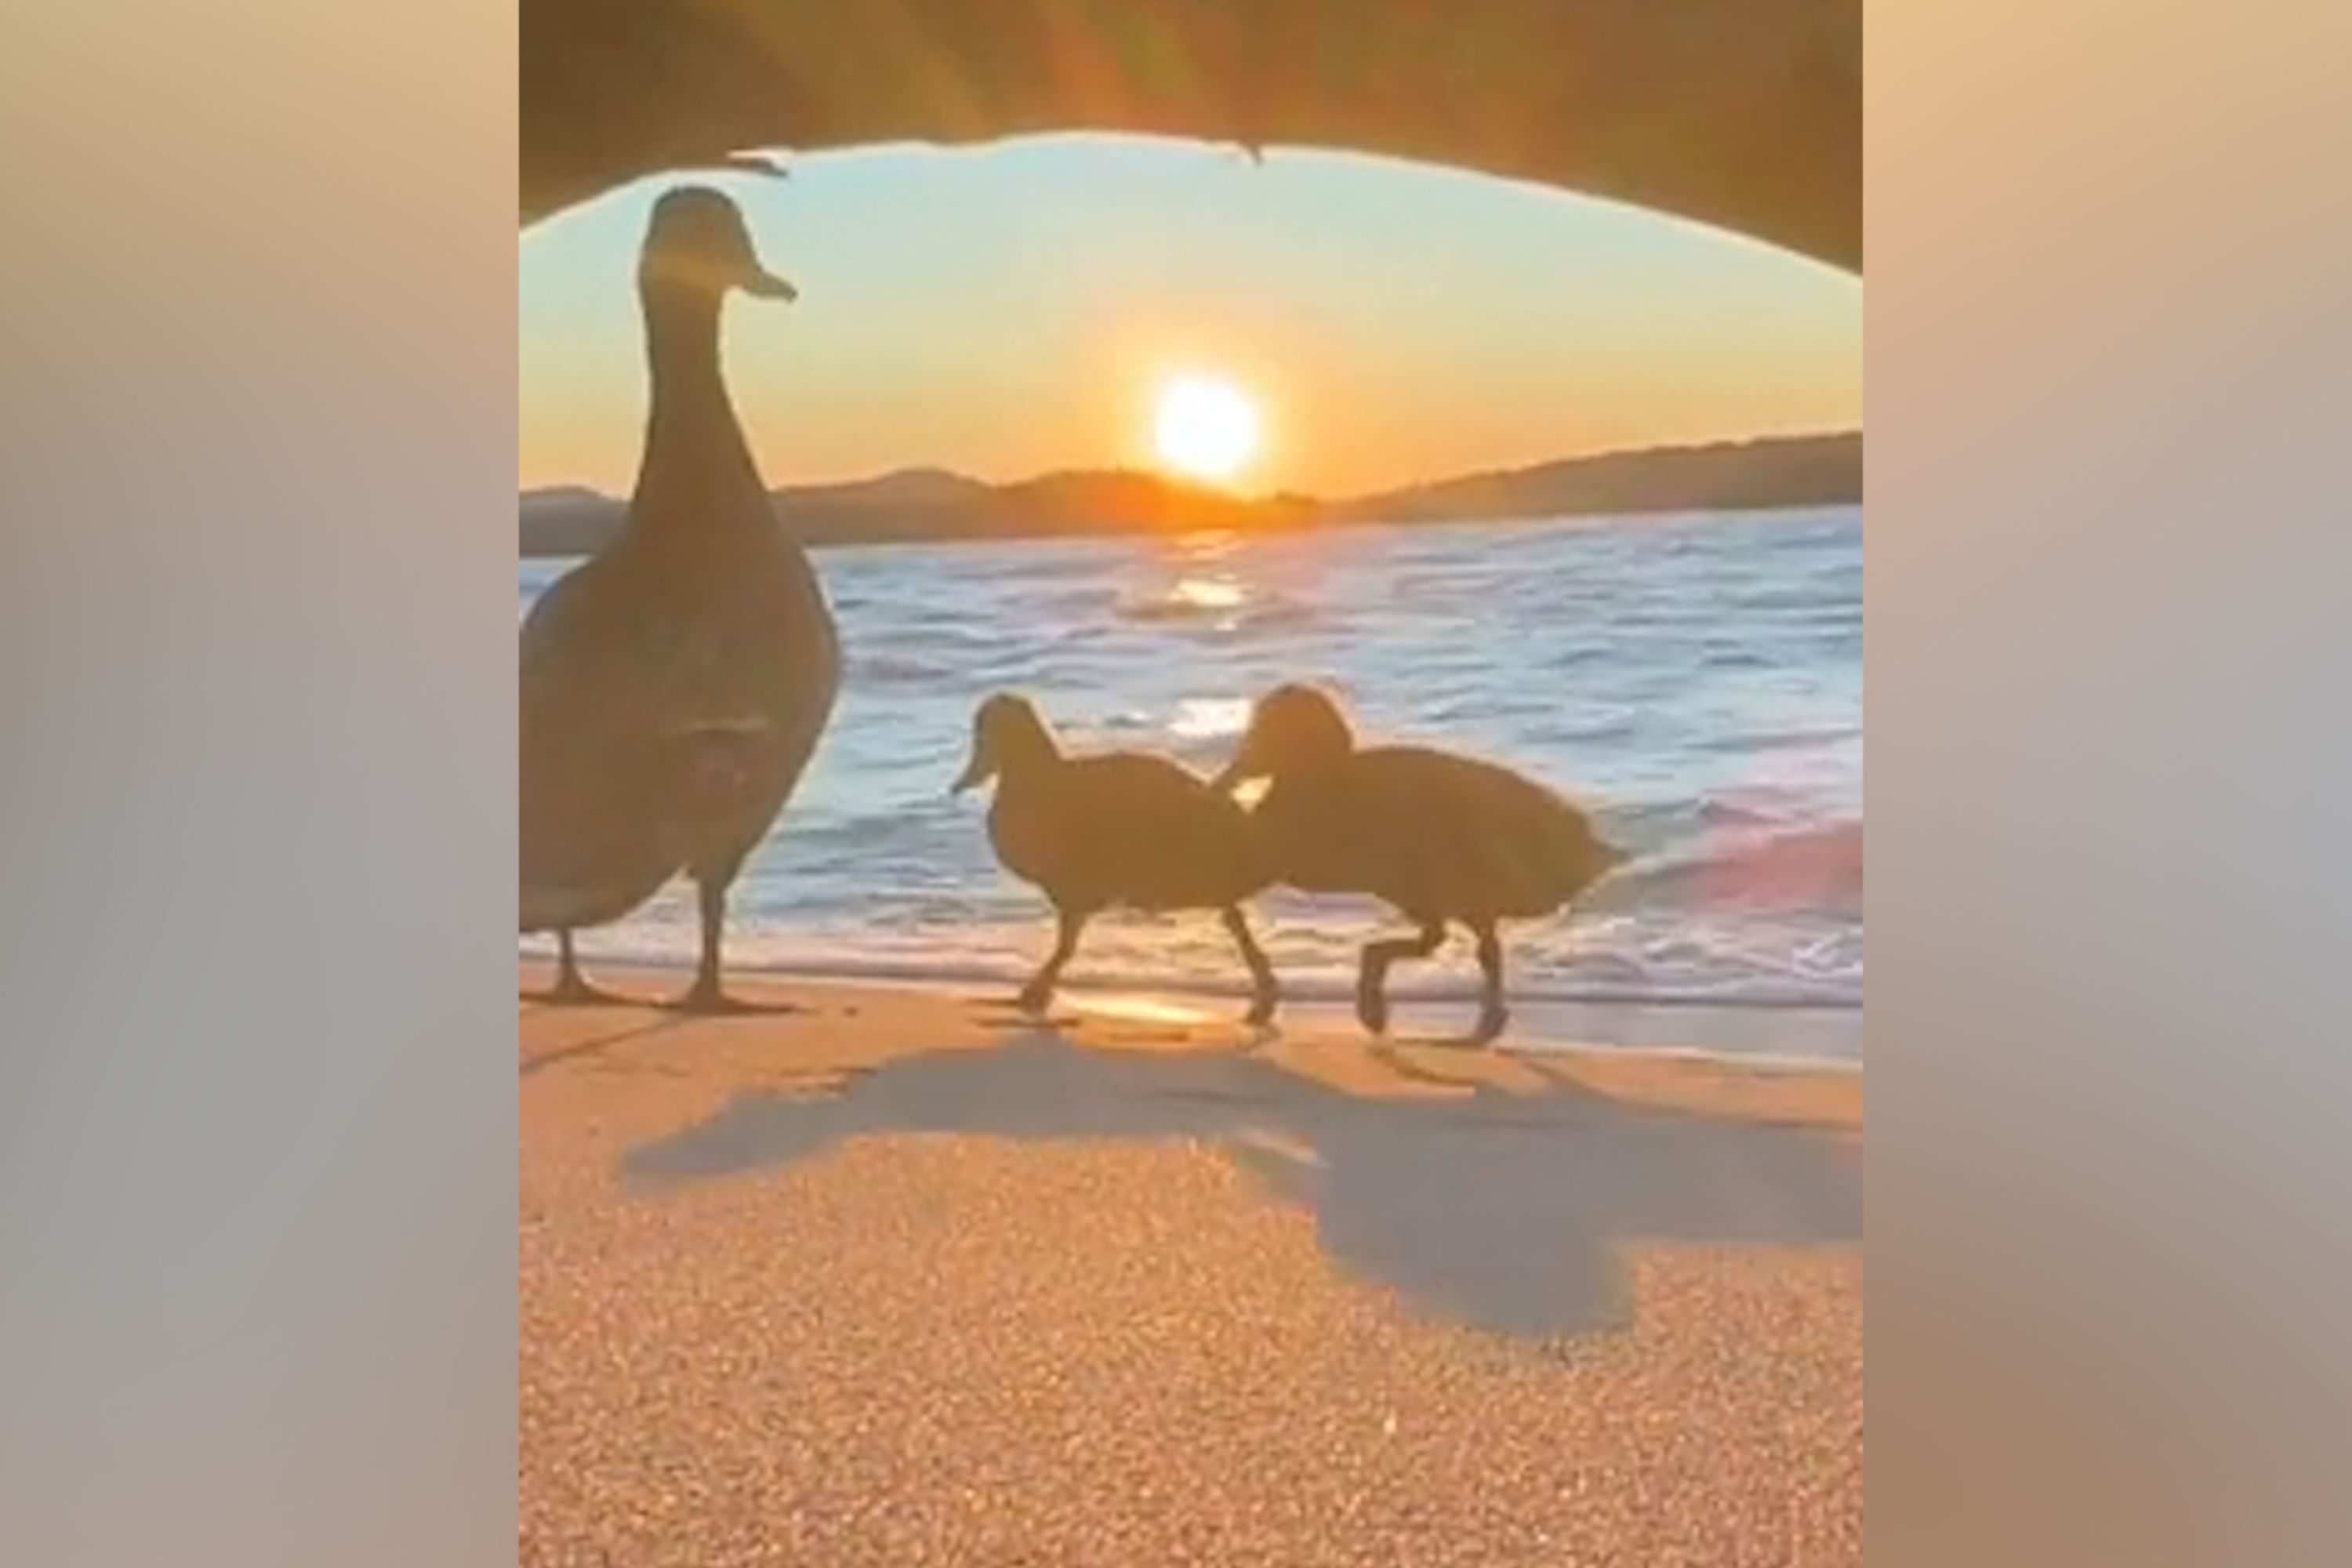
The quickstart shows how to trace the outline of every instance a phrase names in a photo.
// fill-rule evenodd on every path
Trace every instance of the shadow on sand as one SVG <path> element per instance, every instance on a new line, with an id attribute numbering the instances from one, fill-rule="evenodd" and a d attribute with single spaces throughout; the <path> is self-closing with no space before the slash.
<path id="1" fill-rule="evenodd" d="M 1554 1335 L 1623 1326 L 1632 1309 L 1616 1247 L 1629 1241 L 1794 1245 L 1859 1242 L 1864 1228 L 1859 1145 L 1818 1131 L 1633 1105 L 1570 1086 L 1528 1097 L 1482 1087 L 1454 1099 L 1363 1098 L 1300 1076 L 1259 1057 L 1204 1051 L 1148 1052 L 1077 1048 L 1049 1030 L 1031 1029 L 995 1047 L 894 1059 L 829 1095 L 742 1094 L 708 1121 L 631 1151 L 622 1167 L 633 1182 L 661 1185 L 789 1164 L 864 1134 L 961 1133 L 1019 1140 L 1201 1140 L 1219 1142 L 1280 1198 L 1311 1209 L 1321 1246 L 1344 1267 L 1395 1289 L 1424 1310 L 1472 1327 L 1521 1335 Z"/>

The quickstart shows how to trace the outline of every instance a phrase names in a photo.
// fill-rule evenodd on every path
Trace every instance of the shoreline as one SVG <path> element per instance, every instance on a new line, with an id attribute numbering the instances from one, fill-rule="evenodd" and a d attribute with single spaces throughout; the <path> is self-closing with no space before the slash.
<path id="1" fill-rule="evenodd" d="M 765 1075 L 781 1068 L 794 1081 L 836 1084 L 889 1063 L 1048 1039 L 1076 1050 L 1257 1058 L 1361 1098 L 1494 1091 L 1538 1096 L 1568 1087 L 1624 1102 L 1738 1121 L 1759 1119 L 1860 1136 L 1866 1086 L 1860 1060 L 1712 1048 L 1687 1041 L 1626 1044 L 1515 1031 L 1495 1045 L 1475 1046 L 1438 1030 L 1414 1029 L 1422 1015 L 1399 1008 L 1400 1029 L 1382 1038 L 1367 1036 L 1347 1007 L 1291 1007 L 1273 1031 L 1251 1029 L 1234 1008 L 1158 993 L 1063 988 L 1045 1019 L 1026 1019 L 999 988 L 730 972 L 730 994 L 763 1010 L 709 1017 L 678 1014 L 666 1004 L 685 988 L 688 966 L 642 963 L 585 966 L 593 982 L 615 994 L 612 1005 L 553 1007 L 533 995 L 552 979 L 553 964 L 522 957 L 517 968 L 525 1072 L 562 1058 L 584 1042 L 646 1037 L 719 1038 L 756 1052 Z M 541 1053 L 530 1048 L 534 1032 L 563 1042 Z M 1466 1022 L 1467 1015 L 1449 1007 L 1445 1022 Z M 843 1021 L 820 1032 L 814 1018 Z"/>
<path id="2" fill-rule="evenodd" d="M 1769 1070 L 1863 1074 L 1864 1005 L 1686 996 L 1629 999 L 1539 996 L 1513 999 L 1511 1030 L 1492 1048 L 1502 1054 L 1551 1055 L 1587 1052 L 1688 1058 Z M 741 964 L 729 967 L 729 980 L 766 990 L 796 988 L 909 994 L 982 1005 L 1006 1002 L 1019 982 L 1003 976 L 953 972 L 859 973 L 814 965 Z M 1056 1007 L 1101 1017 L 1207 1027 L 1233 1021 L 1247 999 L 1242 992 L 1109 980 L 1066 982 L 1057 992 Z M 1460 1047 L 1444 1031 L 1467 1023 L 1475 996 L 1397 987 L 1391 996 L 1402 1042 Z M 1320 1037 L 1362 1034 L 1346 994 L 1318 992 L 1286 995 L 1276 1031 Z M 612 961 L 583 953 L 583 972 L 631 978 L 635 988 L 657 994 L 682 988 L 693 967 L 686 960 L 634 956 Z M 518 953 L 527 987 L 541 985 L 552 973 L 552 955 Z"/>

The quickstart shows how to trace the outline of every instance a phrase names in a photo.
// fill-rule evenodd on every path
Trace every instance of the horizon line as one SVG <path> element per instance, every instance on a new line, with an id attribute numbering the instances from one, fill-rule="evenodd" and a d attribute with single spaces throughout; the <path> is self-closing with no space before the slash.
<path id="1" fill-rule="evenodd" d="M 1700 439 L 1659 442 L 1644 446 L 1598 448 L 1512 465 L 1430 476 L 1370 490 L 1327 496 L 1279 489 L 1257 490 L 1221 486 L 1143 465 L 1070 465 L 1043 469 L 1017 479 L 988 479 L 939 464 L 916 461 L 842 478 L 802 479 L 765 486 L 770 492 L 832 489 L 852 489 L 910 475 L 933 474 L 994 489 L 1069 476 L 1142 476 L 1208 495 L 1245 501 L 1303 500 L 1321 503 L 1358 501 L 1401 494 L 1426 487 L 1520 473 L 1534 468 L 1616 458 L 1863 437 L 1864 426 L 1858 424 L 1832 428 L 1799 431 L 1771 431 Z M 518 499 L 559 492 L 581 492 L 604 500 L 622 501 L 626 496 L 575 480 L 518 487 Z"/>

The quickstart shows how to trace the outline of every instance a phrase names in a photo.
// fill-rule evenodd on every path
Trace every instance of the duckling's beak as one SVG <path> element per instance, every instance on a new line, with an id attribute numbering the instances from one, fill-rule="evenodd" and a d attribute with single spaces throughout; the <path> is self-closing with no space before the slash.
<path id="1" fill-rule="evenodd" d="M 951 785 L 949 792 L 950 796 L 959 796 L 983 783 L 990 774 L 981 756 L 975 755 L 963 772 Z"/>

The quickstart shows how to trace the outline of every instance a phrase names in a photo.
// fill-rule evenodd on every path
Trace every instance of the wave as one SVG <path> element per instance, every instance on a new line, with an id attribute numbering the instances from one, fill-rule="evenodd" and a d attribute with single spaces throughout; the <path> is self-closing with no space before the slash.
<path id="1" fill-rule="evenodd" d="M 1753 791 L 1734 798 L 1718 795 L 1606 804 L 1595 809 L 1596 821 L 1605 833 L 1622 837 L 1631 847 L 1657 848 L 1695 835 L 1714 832 L 1795 827 L 1808 820 L 1808 802 L 1793 797 L 1784 802 L 1763 791 Z"/>
<path id="2" fill-rule="evenodd" d="M 845 679 L 850 683 L 896 687 L 932 688 L 961 675 L 964 668 L 946 659 L 878 653 L 851 655 L 845 663 Z"/>
<path id="3" fill-rule="evenodd" d="M 1610 909 L 1778 908 L 1859 916 L 1864 898 L 1864 833 L 1860 821 L 1790 826 L 1764 822 L 1711 828 L 1696 837 L 1636 858 L 1601 889 Z"/>
<path id="4" fill-rule="evenodd" d="M 1514 982 L 1509 992 L 1514 1007 L 1562 1005 L 1743 1012 L 1858 1013 L 1864 1005 L 1858 986 L 1832 978 L 1752 975 L 1680 979 L 1596 973 L 1589 977 L 1548 973 Z M 1029 956 L 946 945 L 934 952 L 877 954 L 874 942 L 861 934 L 832 942 L 810 942 L 803 931 L 787 947 L 733 941 L 730 967 L 739 973 L 903 984 L 1015 989 L 1031 976 L 1034 961 Z M 1068 984 L 1078 990 L 1133 992 L 1226 1003 L 1246 1000 L 1250 989 L 1243 980 L 1220 973 L 1083 956 L 1068 973 Z M 583 960 L 684 970 L 694 963 L 690 944 L 646 941 L 641 932 L 632 941 L 579 939 Z M 1352 1005 L 1356 988 L 1352 967 L 1307 970 L 1280 963 L 1286 1003 L 1324 1005 Z M 1452 973 L 1391 974 L 1388 994 L 1399 1005 L 1452 1004 L 1475 994 L 1475 973 L 1456 966 Z M 520 942 L 520 952 L 542 958 L 553 955 L 553 943 L 532 937 Z"/>
<path id="5" fill-rule="evenodd" d="M 1513 924 L 1507 931 L 1513 996 L 1538 1003 L 1762 1008 L 1852 1009 L 1862 1004 L 1863 939 L 1859 919 L 1815 908 L 1769 912 L 1716 904 L 1668 904 L 1651 895 L 1630 904 L 1598 899 L 1565 918 Z M 985 891 L 942 884 L 919 894 L 853 902 L 839 887 L 828 900 L 805 889 L 793 902 L 747 910 L 730 929 L 730 961 L 751 968 L 865 979 L 1018 985 L 1047 946 L 1051 925 L 1042 899 L 999 883 Z M 1238 997 L 1244 987 L 1230 942 L 1211 915 L 1164 917 L 1108 915 L 1091 925 L 1071 978 L 1083 985 Z M 1276 891 L 1261 900 L 1252 922 L 1293 996 L 1338 1004 L 1351 998 L 1361 943 L 1402 929 L 1393 914 L 1370 900 L 1314 900 Z M 583 954 L 611 960 L 685 963 L 695 952 L 695 921 L 689 899 L 662 898 L 621 927 L 581 935 Z M 1401 1002 L 1465 995 L 1476 981 L 1471 945 L 1459 933 L 1430 961 L 1399 968 L 1391 989 Z"/>

